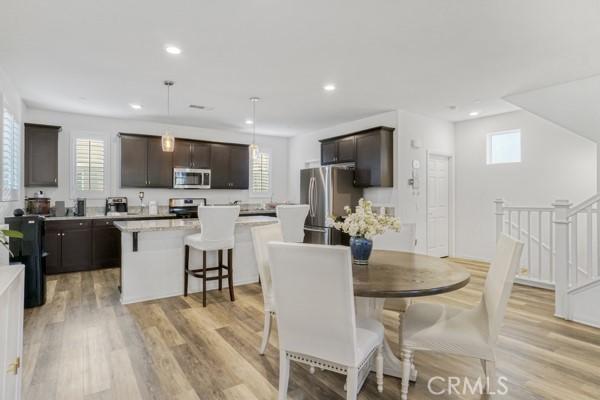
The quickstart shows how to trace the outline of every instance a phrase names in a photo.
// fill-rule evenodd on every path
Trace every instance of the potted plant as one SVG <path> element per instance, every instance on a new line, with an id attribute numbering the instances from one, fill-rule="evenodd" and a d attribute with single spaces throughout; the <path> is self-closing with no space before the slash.
<path id="1" fill-rule="evenodd" d="M 8 264 L 8 258 L 4 260 L 4 257 L 7 257 L 7 254 L 13 255 L 10 250 L 9 243 L 9 238 L 23 239 L 23 235 L 22 232 L 5 229 L 0 229 L 0 244 L 5 248 L 7 253 L 2 256 L 1 265 Z"/>
<path id="2" fill-rule="evenodd" d="M 329 225 L 351 236 L 350 243 L 351 251 L 355 264 L 367 264 L 372 250 L 372 240 L 373 236 L 381 234 L 387 230 L 400 231 L 400 223 L 398 219 L 394 217 L 382 214 L 377 214 L 372 211 L 372 202 L 361 198 L 353 213 L 350 206 L 345 206 L 344 209 L 347 214 L 339 220 L 334 216 L 329 217 Z"/>

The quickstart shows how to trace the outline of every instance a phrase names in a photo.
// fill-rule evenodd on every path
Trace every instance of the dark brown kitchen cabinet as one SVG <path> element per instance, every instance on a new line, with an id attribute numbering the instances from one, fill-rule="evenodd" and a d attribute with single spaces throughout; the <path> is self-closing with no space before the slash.
<path id="1" fill-rule="evenodd" d="M 49 274 L 71 272 L 89 270 L 91 266 L 91 248 L 92 240 L 91 221 L 87 220 L 76 220 L 74 221 L 52 221 L 46 222 L 46 229 L 44 241 L 45 250 L 48 254 L 46 261 L 46 272 Z"/>
<path id="2" fill-rule="evenodd" d="M 248 189 L 249 185 L 249 153 L 248 146 L 244 145 L 224 144 L 217 144 L 213 143 L 211 146 L 210 156 L 211 182 L 211 188 L 218 189 Z"/>
<path id="3" fill-rule="evenodd" d="M 163 152 L 160 137 L 150 136 L 121 134 L 121 187 L 172 188 L 172 179 L 173 153 L 167 152 Z"/>
<path id="4" fill-rule="evenodd" d="M 149 137 L 148 140 L 147 183 L 147 187 L 158 188 L 172 188 L 173 184 L 172 157 L 173 153 L 169 152 L 164 152 L 162 149 L 161 138 L 157 137 Z"/>
<path id="5" fill-rule="evenodd" d="M 58 186 L 58 138 L 61 127 L 45 125 L 25 123 L 24 142 L 25 142 L 24 161 L 24 186 L 29 187 L 33 186 L 50 187 L 54 187 Z"/>
<path id="6" fill-rule="evenodd" d="M 146 187 L 147 183 L 147 169 L 148 155 L 147 138 L 142 136 L 130 135 L 120 135 L 121 151 L 121 187 Z"/>
<path id="7" fill-rule="evenodd" d="M 383 127 L 379 127 L 356 135 L 356 153 L 355 176 L 355 186 L 362 187 L 393 187 L 393 128 Z"/>
<path id="8" fill-rule="evenodd" d="M 173 167 L 184 168 L 203 169 L 210 168 L 210 153 L 211 145 L 208 143 L 189 140 L 183 140 L 177 139 L 175 143 L 175 148 L 173 154 Z"/>
<path id="9" fill-rule="evenodd" d="M 121 233 L 113 224 L 113 220 L 102 220 L 93 220 L 92 237 L 92 265 L 95 267 L 120 267 Z"/>
<path id="10" fill-rule="evenodd" d="M 339 163 L 346 163 L 355 161 L 355 136 L 348 136 L 339 138 L 323 141 L 321 147 L 321 159 L 323 165 Z"/>

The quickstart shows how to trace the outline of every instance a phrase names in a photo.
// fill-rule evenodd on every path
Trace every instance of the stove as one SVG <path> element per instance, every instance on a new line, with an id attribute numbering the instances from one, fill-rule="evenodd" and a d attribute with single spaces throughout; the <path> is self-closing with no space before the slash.
<path id="1" fill-rule="evenodd" d="M 169 213 L 175 214 L 179 218 L 197 218 L 198 214 L 197 212 L 198 206 L 206 206 L 206 198 L 170 198 L 169 201 Z"/>

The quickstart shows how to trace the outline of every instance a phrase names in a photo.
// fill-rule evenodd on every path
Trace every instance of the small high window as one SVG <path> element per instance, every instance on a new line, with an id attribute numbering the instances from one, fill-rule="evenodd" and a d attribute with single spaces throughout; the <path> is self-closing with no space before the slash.
<path id="1" fill-rule="evenodd" d="M 519 128 L 512 130 L 490 133 L 487 138 L 487 164 L 493 164 L 516 163 L 521 162 L 521 132 Z"/>

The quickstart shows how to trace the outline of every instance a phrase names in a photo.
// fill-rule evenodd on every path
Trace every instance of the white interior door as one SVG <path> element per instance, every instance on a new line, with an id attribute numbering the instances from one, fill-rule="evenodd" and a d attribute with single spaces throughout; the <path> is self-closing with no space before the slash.
<path id="1" fill-rule="evenodd" d="M 428 158 L 427 173 L 427 249 L 428 255 L 443 257 L 449 255 L 449 169 L 450 165 L 448 156 L 436 155 L 430 154 Z"/>

